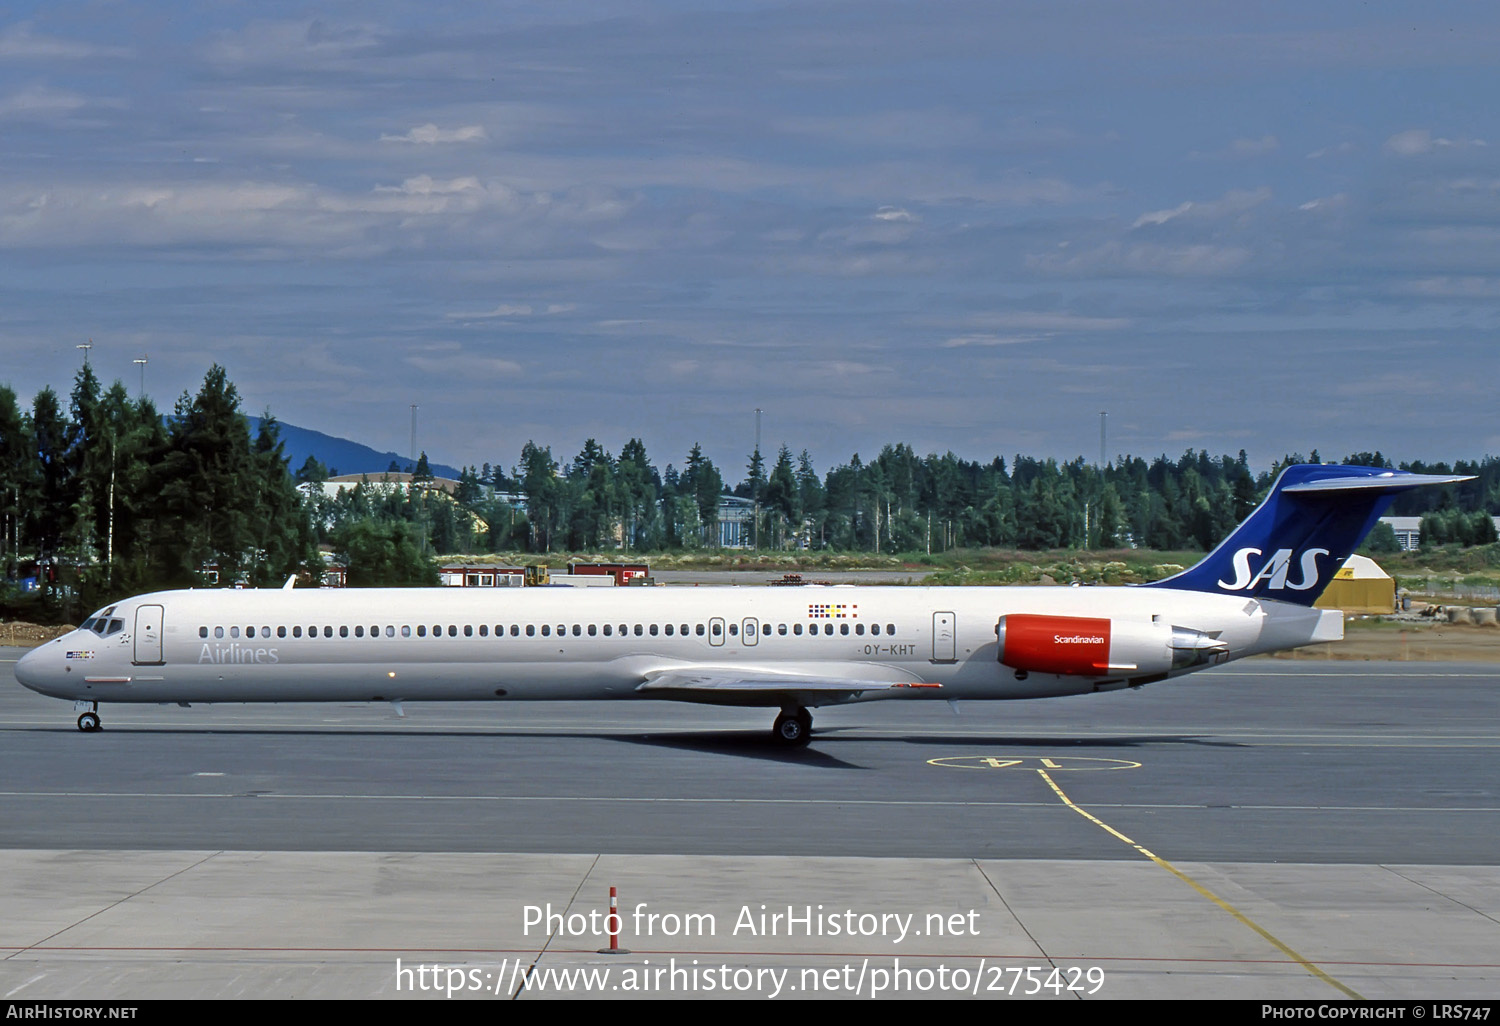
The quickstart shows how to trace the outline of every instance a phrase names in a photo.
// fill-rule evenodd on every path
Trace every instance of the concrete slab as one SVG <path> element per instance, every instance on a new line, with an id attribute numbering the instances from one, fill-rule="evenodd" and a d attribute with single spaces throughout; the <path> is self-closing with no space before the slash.
<path id="1" fill-rule="evenodd" d="M 1500 924 L 1492 914 L 1500 891 L 1500 869 L 1184 863 L 1176 867 L 1265 931 L 1256 931 L 1199 890 L 1151 862 L 675 856 L 273 852 L 89 852 L 0 850 L 1 996 L 12 1000 L 284 997 L 454 997 L 677 996 L 907 996 L 1083 998 L 1341 998 L 1345 994 L 1266 938 L 1268 934 L 1349 990 L 1369 998 L 1481 998 L 1500 990 Z M 627 956 L 598 955 L 609 886 L 619 888 Z"/>

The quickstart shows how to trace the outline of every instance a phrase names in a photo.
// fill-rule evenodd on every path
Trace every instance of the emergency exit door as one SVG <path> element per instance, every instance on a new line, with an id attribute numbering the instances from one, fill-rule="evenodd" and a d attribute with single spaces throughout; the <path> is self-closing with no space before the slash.
<path id="1" fill-rule="evenodd" d="M 932 662 L 956 662 L 956 625 L 954 612 L 941 611 L 933 613 L 932 634 Z"/>

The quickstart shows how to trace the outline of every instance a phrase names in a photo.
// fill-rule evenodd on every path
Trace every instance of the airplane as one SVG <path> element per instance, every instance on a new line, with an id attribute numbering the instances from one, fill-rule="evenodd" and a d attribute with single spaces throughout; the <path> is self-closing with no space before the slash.
<path id="1" fill-rule="evenodd" d="M 45 695 L 74 701 L 80 731 L 98 732 L 100 703 L 394 702 L 645 699 L 778 708 L 772 736 L 789 747 L 808 743 L 815 707 L 871 699 L 1019 699 L 1103 692 L 1157 682 L 1248 656 L 1343 639 L 1342 612 L 1312 608 L 1314 601 L 1400 491 L 1471 478 L 1342 465 L 1294 465 L 1282 470 L 1267 497 L 1229 537 L 1189 570 L 1146 585 L 1076 587 L 873 587 L 585 589 L 293 589 L 199 589 L 156 592 L 111 604 L 88 618 L 79 628 L 24 655 L 15 666 L 18 682 Z"/>

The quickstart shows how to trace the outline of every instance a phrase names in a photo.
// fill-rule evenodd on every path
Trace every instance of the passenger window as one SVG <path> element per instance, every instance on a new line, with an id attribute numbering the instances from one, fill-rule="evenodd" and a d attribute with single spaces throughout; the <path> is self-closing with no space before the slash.
<path id="1" fill-rule="evenodd" d="M 674 625 L 670 624 L 665 624 L 664 630 L 666 636 L 673 636 L 674 632 Z"/>
<path id="2" fill-rule="evenodd" d="M 488 625 L 482 624 L 479 627 L 479 637 L 488 637 L 489 628 Z"/>
<path id="3" fill-rule="evenodd" d="M 649 634 L 654 637 L 658 635 L 658 625 L 653 623 L 649 627 Z"/>
<path id="4" fill-rule="evenodd" d="M 364 630 L 363 625 L 355 625 L 355 638 L 362 638 L 364 635 Z"/>
<path id="5" fill-rule="evenodd" d="M 410 625 L 403 625 L 401 629 L 402 638 L 411 638 L 412 630 Z"/>
<path id="6" fill-rule="evenodd" d="M 886 624 L 886 631 L 888 635 L 894 635 L 896 632 L 896 628 L 894 624 Z"/>
<path id="7" fill-rule="evenodd" d="M 464 633 L 465 637 L 473 637 L 473 625 L 464 625 Z"/>
<path id="8" fill-rule="evenodd" d="M 528 624 L 526 627 L 526 634 L 529 638 L 535 636 L 536 630 L 535 625 Z"/>
<path id="9" fill-rule="evenodd" d="M 457 637 L 457 625 L 448 625 L 448 637 Z"/>
<path id="10" fill-rule="evenodd" d="M 840 634 L 845 636 L 849 635 L 850 631 L 850 625 L 847 623 L 839 624 L 840 628 Z"/>
<path id="11" fill-rule="evenodd" d="M 547 624 L 541 625 L 541 633 L 543 637 L 549 637 L 551 633 L 551 626 Z"/>
<path id="12" fill-rule="evenodd" d="M 607 637 L 612 636 L 612 624 L 603 624 L 603 634 Z"/>
<path id="13" fill-rule="evenodd" d="M 792 625 L 793 634 L 799 636 L 803 635 L 803 626 L 800 622 Z"/>
<path id="14" fill-rule="evenodd" d="M 206 639 L 208 636 L 208 629 L 205 625 L 199 628 L 199 637 Z M 89 629 L 87 625 L 80 629 L 88 630 Z"/>
<path id="15" fill-rule="evenodd" d="M 855 630 L 856 635 L 861 636 L 865 635 L 865 625 L 862 623 L 856 625 Z"/>
<path id="16" fill-rule="evenodd" d="M 417 625 L 416 631 L 418 638 L 426 637 L 427 633 L 426 625 Z"/>
<path id="17" fill-rule="evenodd" d="M 880 635 L 881 629 L 879 624 L 871 624 L 871 631 L 872 635 Z"/>
<path id="18" fill-rule="evenodd" d="M 722 625 L 718 623 L 714 623 L 711 627 L 712 636 L 716 637 L 720 636 L 722 632 Z"/>
<path id="19" fill-rule="evenodd" d="M 597 625 L 591 623 L 588 627 L 588 635 L 591 637 L 597 636 Z"/>
<path id="20" fill-rule="evenodd" d="M 510 635 L 513 637 L 518 637 L 520 633 L 520 625 L 510 625 Z M 528 630 L 528 634 L 530 633 Z"/>
<path id="21" fill-rule="evenodd" d="M 834 632 L 834 627 L 832 623 L 828 623 L 824 625 L 824 636 L 831 636 Z"/>
<path id="22" fill-rule="evenodd" d="M 779 624 L 777 629 L 777 633 L 782 636 L 784 636 L 788 633 L 788 629 L 786 624 Z"/>
<path id="23" fill-rule="evenodd" d="M 279 626 L 277 629 L 277 635 L 279 638 L 283 638 L 287 637 L 287 630 L 285 626 Z"/>
<path id="24" fill-rule="evenodd" d="M 731 637 L 738 637 L 738 625 L 732 622 L 728 627 L 728 632 Z"/>
<path id="25" fill-rule="evenodd" d="M 574 624 L 572 627 L 572 634 L 576 637 L 581 636 L 582 632 L 582 627 L 578 624 Z"/>
<path id="26" fill-rule="evenodd" d="M 303 633 L 303 628 L 299 625 L 295 625 L 293 628 L 293 638 L 301 638 Z"/>
<path id="27" fill-rule="evenodd" d="M 689 624 L 680 624 L 680 631 L 681 635 L 686 636 L 689 634 Z"/>
<path id="28" fill-rule="evenodd" d="M 346 624 L 339 627 L 339 638 L 349 638 L 349 628 Z"/>
<path id="29" fill-rule="evenodd" d="M 634 634 L 638 637 L 643 635 L 643 625 L 639 624 L 634 624 Z"/>
<path id="30" fill-rule="evenodd" d="M 221 640 L 224 636 L 224 629 L 221 625 L 214 628 L 214 637 Z"/>
<path id="31" fill-rule="evenodd" d="M 255 632 L 255 628 L 253 626 L 245 628 L 245 637 L 253 639 L 256 635 Z"/>
<path id="32" fill-rule="evenodd" d="M 392 624 L 385 627 L 385 635 L 389 638 L 395 636 L 395 628 Z"/>
<path id="33" fill-rule="evenodd" d="M 237 640 L 240 636 L 240 628 L 236 626 L 231 626 L 230 631 L 230 637 Z"/>

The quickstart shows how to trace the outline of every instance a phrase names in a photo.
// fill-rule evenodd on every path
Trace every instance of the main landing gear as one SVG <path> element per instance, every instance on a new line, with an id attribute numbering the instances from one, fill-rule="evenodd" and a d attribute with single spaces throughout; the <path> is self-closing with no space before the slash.
<path id="1" fill-rule="evenodd" d="M 777 718 L 773 726 L 773 735 L 777 741 L 788 747 L 804 747 L 810 740 L 812 717 L 809 711 L 802 706 L 791 710 L 784 710 Z"/>
<path id="2" fill-rule="evenodd" d="M 85 709 L 77 719 L 78 730 L 85 732 L 98 732 L 102 729 L 100 717 L 97 712 L 97 702 L 80 702 L 74 707 Z"/>

